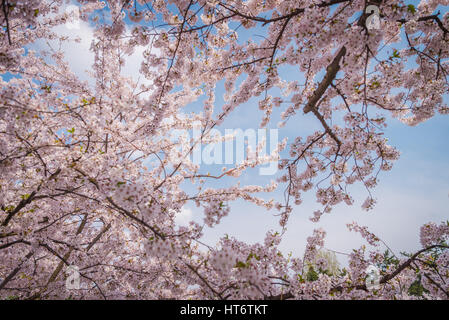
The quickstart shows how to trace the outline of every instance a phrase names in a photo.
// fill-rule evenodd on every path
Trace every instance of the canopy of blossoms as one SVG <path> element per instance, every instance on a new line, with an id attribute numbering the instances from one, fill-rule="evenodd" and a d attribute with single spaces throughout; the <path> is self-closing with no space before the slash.
<path id="1" fill-rule="evenodd" d="M 328 260 L 318 257 L 327 233 L 320 228 L 311 232 L 303 257 L 287 256 L 278 248 L 293 209 L 301 204 L 305 193 L 313 193 L 321 207 L 312 218 L 315 222 L 339 204 L 353 205 L 348 186 L 360 183 L 369 195 L 362 207 L 368 211 L 376 204 L 371 194 L 379 175 L 387 175 L 400 153 L 382 133 L 389 116 L 411 127 L 449 110 L 447 103 L 449 62 L 449 0 L 411 2 L 407 1 L 323 0 L 153 0 L 76 0 L 77 13 L 65 10 L 66 0 L 2 0 L 0 11 L 2 30 L 0 37 L 0 229 L 0 297 L 27 299 L 424 299 L 449 299 L 449 222 L 429 222 L 420 229 L 421 250 L 397 257 L 381 251 L 381 239 L 355 222 L 347 226 L 350 231 L 358 232 L 375 251 L 363 246 L 352 251 L 347 268 L 331 271 Z M 250 158 L 217 174 L 206 174 L 190 157 L 197 142 L 214 140 L 210 132 L 252 98 L 264 114 L 258 125 L 264 129 L 274 114 L 281 114 L 282 124 L 309 119 L 320 122 L 320 130 L 279 143 L 271 156 Z M 263 243 L 248 244 L 226 236 L 211 246 L 201 243 L 204 226 L 215 227 L 239 198 L 278 213 L 281 232 L 268 232 Z M 76 18 L 95 29 L 91 48 L 95 61 L 89 68 L 91 82 L 81 80 L 68 63 L 70 58 L 57 45 L 44 52 L 34 45 L 39 41 L 61 44 L 71 40 L 55 31 Z M 278 159 L 281 174 L 275 183 L 244 185 L 238 181 L 244 171 Z M 176 216 L 187 204 L 195 204 L 205 219 L 182 227 L 175 223 Z M 141 47 L 140 83 L 120 72 L 124 62 Z M 197 122 L 202 126 L 201 135 L 193 141 L 169 139 L 172 130 L 191 130 Z M 78 290 L 66 289 L 67 267 L 71 264 L 78 267 L 82 285 Z M 380 271 L 379 286 L 372 290 L 366 283 L 367 267 L 374 264 Z M 230 186 L 201 188 L 205 179 L 234 179 Z M 224 82 L 226 103 L 217 107 L 215 95 L 219 82 Z M 298 80 L 284 79 L 280 68 L 287 66 L 297 71 Z M 376 29 L 366 27 L 374 14 L 366 9 L 371 5 L 378 9 Z M 271 191 L 285 189 L 285 202 L 270 200 Z M 197 113 L 183 113 L 183 107 L 197 102 Z M 186 182 L 200 188 L 191 193 L 182 187 Z M 245 33 L 256 31 L 264 36 L 245 39 Z"/>

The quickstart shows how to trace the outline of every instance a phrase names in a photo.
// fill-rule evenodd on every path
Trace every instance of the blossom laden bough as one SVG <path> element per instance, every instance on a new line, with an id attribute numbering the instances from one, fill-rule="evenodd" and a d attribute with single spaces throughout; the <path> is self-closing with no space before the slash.
<path id="1" fill-rule="evenodd" d="M 349 187 L 358 182 L 369 195 L 361 207 L 372 210 L 377 200 L 372 193 L 383 171 L 390 171 L 400 152 L 389 144 L 382 131 L 391 116 L 412 127 L 439 114 L 447 114 L 449 35 L 448 0 L 427 0 L 414 5 L 407 1 L 317 0 L 296 1 L 176 0 L 171 1 L 89 0 L 74 2 L 79 9 L 79 23 L 94 29 L 90 49 L 94 58 L 87 83 L 72 69 L 61 45 L 72 40 L 56 31 L 74 18 L 63 10 L 64 0 L 2 0 L 0 14 L 3 31 L 0 42 L 0 297 L 16 296 L 22 299 L 76 298 L 127 299 L 442 299 L 449 299 L 448 223 L 428 223 L 421 228 L 421 248 L 411 254 L 398 257 L 362 246 L 349 254 L 349 266 L 330 270 L 329 261 L 319 256 L 325 245 L 325 230 L 317 229 L 307 240 L 304 258 L 292 257 L 280 251 L 280 243 L 295 207 L 301 204 L 306 193 L 313 192 L 320 207 L 311 219 L 316 222 L 340 203 L 354 204 Z M 263 162 L 250 160 L 207 174 L 191 159 L 197 144 L 214 139 L 213 132 L 233 113 L 256 100 L 255 108 L 263 112 L 260 127 L 268 128 L 277 113 L 281 118 L 280 126 L 304 120 L 319 124 L 312 132 L 275 146 L 275 158 L 265 157 Z M 201 242 L 205 227 L 214 227 L 227 217 L 235 200 L 244 200 L 278 212 L 281 229 L 268 232 L 263 243 L 250 244 L 224 236 L 215 247 Z M 237 178 L 245 172 L 280 156 L 278 181 L 264 185 L 241 185 Z M 193 203 L 203 212 L 203 221 L 180 226 L 175 222 L 177 214 Z M 125 77 L 122 69 L 126 61 L 143 47 L 138 78 Z M 373 246 L 382 241 L 366 228 L 355 223 L 348 226 Z M 372 264 L 380 270 L 379 288 L 368 290 L 366 270 Z M 77 266 L 80 284 L 79 289 L 66 288 L 67 266 Z M 191 139 L 170 139 L 173 130 L 192 130 L 200 122 L 202 131 Z M 368 28 L 369 4 L 379 8 L 379 28 Z M 285 188 L 284 202 L 264 198 L 278 188 Z M 215 96 L 219 86 L 224 85 L 224 103 L 220 106 Z M 286 66 L 298 75 L 293 81 L 283 76 Z M 207 180 L 224 181 L 220 187 L 206 187 Z M 191 115 L 182 109 L 195 103 L 199 106 Z M 249 39 L 247 31 L 265 35 Z M 47 52 L 36 43 L 51 43 Z M 193 191 L 183 187 L 188 183 L 198 188 Z"/>

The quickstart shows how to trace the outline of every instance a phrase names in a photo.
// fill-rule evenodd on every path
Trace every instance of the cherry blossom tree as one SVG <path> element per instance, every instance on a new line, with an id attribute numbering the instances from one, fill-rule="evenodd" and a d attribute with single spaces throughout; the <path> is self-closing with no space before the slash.
<path id="1" fill-rule="evenodd" d="M 449 299 L 449 222 L 426 223 L 420 230 L 421 250 L 398 257 L 380 250 L 382 240 L 358 223 L 347 225 L 378 250 L 354 249 L 347 267 L 328 271 L 326 260 L 316 256 L 324 246 L 325 231 L 317 228 L 308 239 L 304 257 L 285 256 L 278 248 L 294 207 L 300 205 L 304 194 L 312 191 L 323 208 L 313 214 L 314 222 L 339 203 L 354 204 L 347 187 L 357 183 L 365 187 L 368 197 L 361 207 L 368 210 L 376 204 L 371 192 L 383 171 L 389 171 L 400 154 L 382 134 L 388 116 L 412 127 L 439 114 L 448 114 L 449 30 L 448 0 L 426 0 L 414 5 L 407 1 L 317 0 L 292 1 L 281 0 L 153 0 L 78 0 L 79 18 L 95 28 L 91 49 L 95 60 L 89 71 L 93 82 L 81 81 L 67 61 L 71 58 L 55 46 L 45 52 L 33 45 L 38 41 L 69 42 L 54 29 L 72 20 L 74 15 L 63 10 L 63 0 L 2 0 L 1 6 L 0 89 L 0 292 L 1 298 L 40 299 L 384 299 Z M 198 141 L 214 141 L 211 131 L 252 98 L 257 100 L 264 114 L 259 127 L 266 127 L 275 112 L 283 117 L 279 126 L 302 119 L 317 119 L 322 127 L 307 136 L 299 136 L 293 141 L 279 143 L 272 156 L 250 158 L 218 173 L 206 174 L 190 157 Z M 281 232 L 268 232 L 263 243 L 249 244 L 224 236 L 218 244 L 208 245 L 201 242 L 204 226 L 215 227 L 239 198 L 267 209 L 278 210 Z M 280 158 L 282 174 L 274 184 L 241 186 L 237 178 L 248 169 Z M 140 77 L 145 80 L 142 84 L 120 72 L 125 61 L 142 46 Z M 175 223 L 176 215 L 191 202 L 204 214 L 204 222 L 180 226 Z M 66 288 L 67 267 L 71 264 L 79 267 L 81 287 L 75 291 Z M 371 263 L 380 269 L 380 287 L 372 291 L 366 286 L 366 269 Z M 200 138 L 170 140 L 172 130 L 192 130 L 196 122 L 202 125 Z M 233 184 L 219 188 L 204 188 L 204 180 L 230 178 Z M 225 82 L 225 104 L 218 108 L 214 97 L 220 80 Z M 279 188 L 285 189 L 285 202 L 269 199 L 270 193 Z M 293 81 L 283 78 L 282 68 L 295 69 L 299 78 Z M 183 113 L 183 108 L 196 101 L 202 108 L 193 114 Z M 187 182 L 199 188 L 190 194 L 182 185 Z M 244 38 L 248 31 L 264 35 L 257 38 Z M 376 14 L 378 27 L 366 23 Z M 314 274 L 308 273 L 310 262 L 315 262 Z M 379 9 L 379 14 L 366 10 L 370 5 Z"/>

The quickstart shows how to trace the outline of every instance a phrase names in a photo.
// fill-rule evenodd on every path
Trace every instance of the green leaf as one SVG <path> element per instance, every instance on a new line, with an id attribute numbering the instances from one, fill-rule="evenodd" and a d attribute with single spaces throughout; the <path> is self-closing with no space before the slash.
<path id="1" fill-rule="evenodd" d="M 247 258 L 247 262 L 251 260 L 253 258 L 257 260 L 258 261 L 260 261 L 260 257 L 255 254 L 256 253 L 250 253 Z"/>
<path id="2" fill-rule="evenodd" d="M 42 86 L 41 89 L 46 91 L 48 93 L 52 92 L 51 91 L 51 86 L 44 85 L 46 86 Z"/>
<path id="3" fill-rule="evenodd" d="M 408 289 L 408 293 L 411 295 L 418 296 L 423 296 L 424 293 L 428 293 L 429 291 L 425 289 L 421 283 L 421 276 L 419 275 L 417 279 L 412 283 Z"/>
<path id="4" fill-rule="evenodd" d="M 370 84 L 370 88 L 375 89 L 379 87 L 380 87 L 380 83 L 379 82 L 375 80 L 376 81 L 374 81 Z"/>
<path id="5" fill-rule="evenodd" d="M 21 197 L 23 200 L 27 200 L 30 196 L 30 194 L 23 194 L 25 195 L 21 195 Z"/>
<path id="6" fill-rule="evenodd" d="M 318 280 L 319 277 L 317 272 L 316 272 L 312 266 L 311 265 L 306 275 L 307 282 L 308 281 L 314 281 Z"/>
<path id="7" fill-rule="evenodd" d="M 400 58 L 399 52 L 395 49 L 394 49 L 393 53 L 392 58 Z"/>
<path id="8" fill-rule="evenodd" d="M 407 7 L 407 11 L 413 14 L 417 13 L 416 12 L 416 9 L 414 5 L 413 4 L 409 4 Z"/>
<path id="9" fill-rule="evenodd" d="M 2 210 L 8 213 L 14 210 L 15 208 L 16 207 L 12 205 L 8 205 L 10 206 L 6 206 L 5 208 L 2 208 Z"/>

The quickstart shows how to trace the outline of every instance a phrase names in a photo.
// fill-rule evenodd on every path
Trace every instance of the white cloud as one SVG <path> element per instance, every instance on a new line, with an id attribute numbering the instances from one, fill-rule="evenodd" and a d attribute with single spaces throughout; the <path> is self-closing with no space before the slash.
<path id="1" fill-rule="evenodd" d="M 183 207 L 180 212 L 176 214 L 175 221 L 177 225 L 187 226 L 186 225 L 192 220 L 193 214 L 192 210 L 188 208 L 184 207 Z"/>
<path id="2" fill-rule="evenodd" d="M 93 86 L 94 80 L 86 71 L 90 70 L 94 62 L 94 53 L 90 50 L 91 44 L 94 39 L 95 28 L 90 24 L 82 20 L 77 20 L 73 22 L 73 18 L 64 25 L 60 25 L 53 28 L 53 30 L 59 37 L 67 37 L 67 41 L 63 41 L 61 44 L 56 40 L 45 41 L 41 39 L 38 40 L 29 48 L 35 50 L 44 50 L 48 51 L 60 49 L 64 54 L 65 59 L 68 63 L 71 69 L 82 81 L 86 80 Z M 143 52 L 148 48 L 138 45 L 130 56 L 125 56 L 125 63 L 121 70 L 122 75 L 126 77 L 130 77 L 139 85 L 143 84 L 147 85 L 152 82 L 143 77 L 139 72 L 143 56 Z M 75 11 L 72 4 L 63 10 Z M 128 25 L 126 35 L 131 35 L 131 30 Z M 79 39 L 78 43 L 75 39 Z"/>

